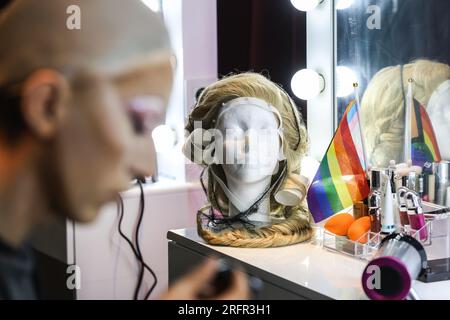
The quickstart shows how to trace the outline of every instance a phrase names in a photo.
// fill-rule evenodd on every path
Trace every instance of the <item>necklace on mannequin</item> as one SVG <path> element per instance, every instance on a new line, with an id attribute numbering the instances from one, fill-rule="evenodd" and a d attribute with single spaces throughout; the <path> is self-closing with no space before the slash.
<path id="1" fill-rule="evenodd" d="M 223 214 L 222 210 L 218 204 L 216 209 L 219 211 L 220 217 L 216 212 L 212 205 L 209 209 L 209 214 L 202 212 L 200 212 L 203 217 L 207 219 L 208 223 L 208 226 L 214 229 L 222 230 L 228 228 L 233 229 L 245 227 L 251 229 L 259 227 L 258 222 L 248 220 L 248 216 L 258 211 L 260 205 L 267 197 L 275 187 L 279 187 L 281 181 L 286 174 L 287 166 L 286 161 L 283 161 L 282 168 L 275 181 L 269 185 L 261 195 L 248 209 L 241 211 L 233 217 L 229 217 Z M 200 181 L 202 188 L 207 196 L 207 190 L 204 183 L 204 175 L 205 169 L 201 172 Z M 216 205 L 218 202 L 214 193 L 214 198 Z"/>

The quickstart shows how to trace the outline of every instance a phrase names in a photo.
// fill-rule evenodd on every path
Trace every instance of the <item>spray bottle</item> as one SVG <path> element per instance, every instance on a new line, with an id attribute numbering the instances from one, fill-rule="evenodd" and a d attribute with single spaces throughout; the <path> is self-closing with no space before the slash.
<path id="1" fill-rule="evenodd" d="M 390 177 L 386 180 L 384 195 L 384 199 L 382 207 L 381 228 L 381 232 L 385 234 L 389 234 L 395 231 L 396 227 L 395 228 L 394 209 L 394 202 L 393 197 L 392 186 Z"/>

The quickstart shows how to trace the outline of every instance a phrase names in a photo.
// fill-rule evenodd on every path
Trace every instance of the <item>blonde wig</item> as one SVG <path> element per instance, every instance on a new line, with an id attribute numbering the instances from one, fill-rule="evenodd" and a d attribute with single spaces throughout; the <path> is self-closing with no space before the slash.
<path id="1" fill-rule="evenodd" d="M 226 77 L 214 83 L 205 89 L 200 96 L 197 104 L 190 114 L 186 129 L 188 135 L 194 131 L 194 122 L 201 122 L 202 129 L 207 130 L 213 128 L 218 114 L 223 104 L 233 99 L 241 97 L 253 97 L 263 100 L 276 108 L 280 114 L 282 119 L 283 151 L 286 159 L 284 165 L 283 171 L 279 170 L 272 178 L 273 187 L 270 193 L 270 215 L 278 221 L 270 226 L 258 228 L 228 228 L 219 231 L 209 228 L 202 223 L 202 218 L 208 210 L 218 210 L 226 215 L 229 207 L 227 197 L 215 179 L 210 170 L 214 169 L 222 180 L 227 181 L 223 171 L 219 165 L 202 163 L 207 174 L 207 195 L 208 203 L 200 209 L 197 218 L 198 234 L 210 244 L 240 247 L 272 247 L 288 245 L 304 241 L 311 237 L 310 216 L 304 200 L 293 206 L 285 206 L 276 201 L 275 196 L 276 192 L 283 188 L 288 180 L 291 186 L 293 181 L 300 181 L 299 176 L 302 156 L 307 152 L 307 132 L 297 108 L 289 96 L 283 89 L 260 74 L 254 73 L 243 73 Z M 304 186 L 299 184 L 298 189 L 304 191 Z M 188 138 L 186 144 L 192 144 Z"/>
<path id="2" fill-rule="evenodd" d="M 372 166 L 381 167 L 387 167 L 390 161 L 403 162 L 403 141 L 405 124 L 404 115 L 404 93 L 407 92 L 408 80 L 413 78 L 413 97 L 420 103 L 426 107 L 432 94 L 440 84 L 450 78 L 450 67 L 442 63 L 421 59 L 403 66 L 390 66 L 379 71 L 371 80 L 365 92 L 361 102 L 361 118 L 368 156 Z"/>

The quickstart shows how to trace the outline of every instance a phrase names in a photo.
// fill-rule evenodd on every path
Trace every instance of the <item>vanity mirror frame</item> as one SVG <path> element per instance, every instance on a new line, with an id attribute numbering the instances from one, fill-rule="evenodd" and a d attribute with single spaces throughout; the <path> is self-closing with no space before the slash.
<path id="1" fill-rule="evenodd" d="M 346 0 L 323 0 L 318 6 L 307 12 L 307 56 L 307 68 L 315 71 L 323 76 L 325 84 L 325 90 L 319 96 L 307 101 L 308 115 L 307 124 L 310 141 L 310 155 L 320 161 L 325 153 L 339 122 L 339 117 L 342 112 L 341 98 L 336 97 L 338 86 L 336 70 L 339 55 L 338 48 L 340 44 L 337 39 L 338 33 L 339 9 L 340 1 Z M 386 66 L 410 62 L 422 58 L 449 64 L 449 60 L 438 53 L 428 50 L 422 51 L 421 47 L 417 47 L 418 51 L 410 55 L 406 54 L 400 62 L 387 64 Z M 366 25 L 370 29 L 372 23 L 375 29 L 381 29 L 373 24 L 377 15 L 374 4 L 379 1 L 364 1 L 368 4 L 366 17 L 361 17 L 363 23 L 367 19 Z M 433 26 L 437 15 L 432 15 L 428 24 L 424 19 L 422 28 Z M 434 5 L 430 2 L 429 14 L 437 12 Z M 430 31 L 442 32 L 442 24 L 440 24 Z M 440 8 L 441 1 L 436 0 L 436 8 Z M 444 33 L 442 39 L 448 39 L 449 35 Z M 363 98 L 364 91 L 360 90 L 360 98 Z M 368 84 L 363 81 L 361 89 Z M 358 4 L 359 0 L 354 0 L 354 6 Z M 386 19 L 383 15 L 379 21 Z M 420 6 L 429 5 L 425 3 Z"/>
<path id="2" fill-rule="evenodd" d="M 325 83 L 325 89 L 321 94 L 314 98 L 307 101 L 307 126 L 310 143 L 309 155 L 320 162 L 328 147 L 337 126 L 337 101 L 335 93 L 335 68 L 337 60 L 336 29 L 336 19 L 335 0 L 325 0 L 314 9 L 307 12 L 307 68 L 314 70 L 323 76 Z"/>

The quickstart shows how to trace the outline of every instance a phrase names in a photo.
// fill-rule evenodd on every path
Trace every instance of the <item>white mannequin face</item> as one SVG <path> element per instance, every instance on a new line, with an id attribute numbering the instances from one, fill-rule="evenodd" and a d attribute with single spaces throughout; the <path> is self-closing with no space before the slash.
<path id="1" fill-rule="evenodd" d="M 443 93 L 434 99 L 430 100 L 430 104 L 427 110 L 434 129 L 440 152 L 443 160 L 450 160 L 450 143 L 449 139 L 450 135 L 450 90 L 448 90 Z"/>
<path id="2" fill-rule="evenodd" d="M 254 183 L 266 180 L 273 175 L 277 168 L 280 150 L 280 140 L 278 132 L 279 125 L 277 116 L 273 113 L 252 105 L 241 105 L 229 110 L 220 117 L 216 128 L 221 132 L 223 139 L 223 157 L 224 161 L 222 166 L 228 181 L 233 180 L 242 183 Z"/>

